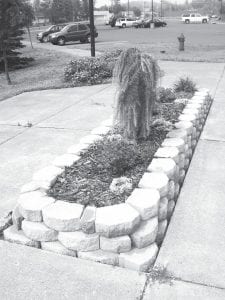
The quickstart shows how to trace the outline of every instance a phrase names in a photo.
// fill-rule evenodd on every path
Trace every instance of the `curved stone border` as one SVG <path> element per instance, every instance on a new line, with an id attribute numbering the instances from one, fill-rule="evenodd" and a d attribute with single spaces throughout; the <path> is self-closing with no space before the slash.
<path id="1" fill-rule="evenodd" d="M 143 175 L 136 189 L 132 193 L 124 203 L 116 205 L 98 208 L 89 206 L 84 209 L 83 205 L 56 200 L 46 195 L 46 191 L 54 184 L 58 175 L 62 173 L 65 167 L 70 166 L 79 159 L 81 152 L 86 151 L 93 142 L 101 140 L 106 133 L 111 129 L 112 119 L 104 121 L 101 126 L 92 130 L 91 134 L 81 139 L 80 143 L 69 148 L 68 153 L 56 158 L 51 166 L 45 168 L 34 174 L 31 182 L 22 187 L 20 197 L 12 215 L 13 225 L 4 231 L 5 240 L 40 248 L 58 253 L 141 271 L 147 271 L 154 262 L 158 252 L 158 248 L 162 242 L 166 232 L 168 224 L 176 204 L 177 199 L 199 137 L 208 113 L 211 104 L 211 100 L 206 89 L 202 89 L 193 96 L 187 103 L 177 122 L 174 129 L 168 133 L 160 148 L 156 152 L 152 161 Z"/>

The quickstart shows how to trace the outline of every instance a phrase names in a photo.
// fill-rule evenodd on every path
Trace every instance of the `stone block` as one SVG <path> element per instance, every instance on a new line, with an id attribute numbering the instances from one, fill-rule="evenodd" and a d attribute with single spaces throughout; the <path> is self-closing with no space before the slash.
<path id="1" fill-rule="evenodd" d="M 21 226 L 22 222 L 24 219 L 24 218 L 20 212 L 19 205 L 15 205 L 17 206 L 13 209 L 12 214 L 12 219 L 13 225 L 18 229 L 16 230 L 21 230 Z"/>
<path id="2" fill-rule="evenodd" d="M 185 154 L 181 153 L 183 154 L 180 154 L 179 164 L 179 168 L 182 169 L 184 168 L 185 164 Z"/>
<path id="3" fill-rule="evenodd" d="M 165 197 L 161 199 L 160 198 L 159 211 L 158 220 L 161 221 L 167 218 L 167 211 L 168 203 L 168 199 L 169 198 Z"/>
<path id="4" fill-rule="evenodd" d="M 161 147 L 155 152 L 154 157 L 155 158 L 170 158 L 174 160 L 176 164 L 177 163 L 179 162 L 179 150 L 175 147 Z"/>
<path id="5" fill-rule="evenodd" d="M 156 241 L 157 244 L 160 244 L 163 240 L 166 233 L 166 231 L 168 223 L 166 219 L 164 220 L 160 222 L 159 221 L 158 227 L 158 231 Z"/>
<path id="6" fill-rule="evenodd" d="M 107 252 L 102 250 L 95 250 L 97 251 L 84 252 L 78 251 L 78 257 L 82 259 L 90 260 L 96 262 L 97 262 L 114 266 L 118 266 L 119 256 L 118 254 L 114 253 Z"/>
<path id="7" fill-rule="evenodd" d="M 119 260 L 119 266 L 141 272 L 147 272 L 149 269 L 154 263 L 158 252 L 158 248 L 155 242 L 149 246 L 141 249 L 135 248 L 129 252 L 121 254 L 120 253 Z"/>
<path id="8" fill-rule="evenodd" d="M 141 248 L 143 248 L 155 242 L 158 230 L 158 218 L 156 217 L 142 222 L 141 223 L 138 229 L 132 234 L 131 235 L 132 245 L 133 243 L 134 247 Z"/>
<path id="9" fill-rule="evenodd" d="M 40 248 L 40 242 L 32 240 L 25 236 L 22 230 L 17 230 L 16 226 L 12 225 L 14 226 L 11 226 L 5 230 L 4 229 L 3 235 L 4 233 L 4 240 L 6 240 L 6 241 L 19 244 L 33 247 Z"/>
<path id="10" fill-rule="evenodd" d="M 195 148 L 197 144 L 197 140 L 195 139 L 193 140 L 192 141 L 192 149 L 196 149 Z"/>
<path id="11" fill-rule="evenodd" d="M 2 235 L 3 231 L 12 225 L 12 214 L 11 212 L 7 214 L 2 216 L 0 219 L 0 236 Z"/>
<path id="12" fill-rule="evenodd" d="M 101 140 L 102 140 L 103 137 L 99 135 L 95 135 L 91 134 L 93 135 L 88 135 L 80 139 L 80 143 L 82 144 L 85 143 L 83 144 L 87 144 L 89 145 Z"/>
<path id="13" fill-rule="evenodd" d="M 22 216 L 29 221 L 37 222 L 41 222 L 43 220 L 42 213 L 42 209 L 50 204 L 54 203 L 55 199 L 43 195 L 39 192 L 35 191 L 37 192 L 33 192 L 22 194 L 21 194 L 18 200 L 19 210 Z"/>
<path id="14" fill-rule="evenodd" d="M 123 203 L 116 205 L 110 206 L 97 208 L 96 215 L 96 223 L 95 221 L 96 232 L 106 237 L 113 237 L 125 235 L 132 233 L 136 229 L 140 222 L 140 216 L 139 212 L 129 205 L 130 204 Z"/>
<path id="15" fill-rule="evenodd" d="M 78 155 L 78 156 L 82 153 L 83 153 L 88 150 L 89 146 L 88 144 L 84 144 L 83 142 L 83 144 L 79 143 L 80 144 L 73 145 L 69 147 L 67 151 L 69 154 Z"/>
<path id="16" fill-rule="evenodd" d="M 102 250 L 111 252 L 116 253 L 120 253 L 127 252 L 131 250 L 131 240 L 129 236 L 127 234 L 126 236 L 122 236 L 113 238 L 108 238 L 101 236 L 100 237 L 100 247 Z"/>
<path id="17" fill-rule="evenodd" d="M 180 191 L 180 187 L 179 183 L 175 183 L 175 198 L 178 197 Z"/>
<path id="18" fill-rule="evenodd" d="M 191 159 L 193 155 L 193 150 L 191 149 L 188 150 L 188 155 L 189 159 Z"/>
<path id="19" fill-rule="evenodd" d="M 80 159 L 80 156 L 72 154 L 68 154 L 70 153 L 66 154 L 56 157 L 54 161 L 53 160 L 53 165 L 55 165 L 57 167 L 61 168 L 70 167 L 76 162 Z"/>
<path id="20" fill-rule="evenodd" d="M 195 115 L 187 114 L 182 114 L 177 118 L 181 121 L 188 121 L 194 124 L 196 123 L 196 117 Z"/>
<path id="21" fill-rule="evenodd" d="M 190 159 L 188 158 L 186 158 L 185 161 L 185 167 L 184 165 L 185 172 L 188 168 L 190 163 Z"/>
<path id="22" fill-rule="evenodd" d="M 80 231 L 77 231 L 73 232 L 59 232 L 58 239 L 66 248 L 77 251 L 91 251 L 98 250 L 99 248 L 99 235 L 95 233 L 93 234 L 85 234 L 84 232 Z"/>
<path id="23" fill-rule="evenodd" d="M 109 132 L 110 128 L 107 126 L 102 126 L 98 127 L 92 130 L 91 133 L 91 134 L 98 135 L 105 135 Z"/>
<path id="24" fill-rule="evenodd" d="M 155 189 L 159 191 L 160 197 L 162 197 L 166 195 L 168 191 L 168 182 L 169 180 L 167 176 L 163 173 L 155 172 L 151 172 L 153 173 L 144 173 L 138 185 L 139 188 L 148 189 Z"/>
<path id="25" fill-rule="evenodd" d="M 86 207 L 81 218 L 80 223 L 80 228 L 81 228 L 83 232 L 90 234 L 95 232 L 95 227 L 96 211 L 96 207 L 91 206 L 87 206 L 89 207 Z"/>
<path id="26" fill-rule="evenodd" d="M 177 182 L 179 181 L 179 174 L 180 170 L 178 165 L 177 164 L 175 171 L 174 177 L 174 181 Z"/>
<path id="27" fill-rule="evenodd" d="M 55 166 L 49 166 L 40 170 L 33 174 L 33 180 L 36 181 L 41 182 L 45 182 L 50 186 L 52 186 L 55 182 L 57 178 L 63 171 L 64 170 Z"/>
<path id="28" fill-rule="evenodd" d="M 175 161 L 171 158 L 153 158 L 153 159 L 147 169 L 147 171 L 152 172 L 158 172 L 165 173 L 168 177 L 169 178 L 173 178 L 175 170 L 176 165 Z"/>
<path id="29" fill-rule="evenodd" d="M 80 229 L 80 220 L 84 207 L 83 205 L 75 203 L 71 203 L 63 201 L 55 201 L 57 202 L 51 204 L 47 206 L 42 209 L 43 219 L 44 223 L 49 227 L 55 230 L 60 231 L 75 231 Z"/>
<path id="30" fill-rule="evenodd" d="M 179 150 L 179 154 L 181 152 L 184 152 L 184 148 L 185 144 L 183 139 L 179 138 L 165 138 L 161 146 L 164 147 L 175 147 Z"/>
<path id="31" fill-rule="evenodd" d="M 193 129 L 192 136 L 192 140 L 196 139 L 197 135 L 197 131 L 195 127 Z"/>
<path id="32" fill-rule="evenodd" d="M 174 199 L 175 193 L 175 182 L 172 180 L 170 180 L 168 184 L 168 191 L 167 196 L 168 200 Z"/>
<path id="33" fill-rule="evenodd" d="M 199 114 L 200 116 L 199 111 L 200 110 L 193 108 L 185 108 L 182 112 L 182 114 L 191 115 L 193 115 L 197 118 L 199 118 Z"/>
<path id="34" fill-rule="evenodd" d="M 131 195 L 127 198 L 126 202 L 138 211 L 140 215 L 142 220 L 147 220 L 153 217 L 158 215 L 158 211 L 159 205 L 160 195 L 158 191 L 159 190 L 149 189 L 135 188 L 137 189 L 134 189 Z"/>
<path id="35" fill-rule="evenodd" d="M 184 169 L 182 169 L 181 168 L 180 173 L 179 177 L 180 175 L 179 183 L 183 183 L 183 182 L 185 178 L 185 176 L 186 174 Z"/>
<path id="36" fill-rule="evenodd" d="M 42 222 L 32 222 L 25 220 L 23 220 L 22 223 L 22 229 L 27 237 L 35 241 L 47 242 L 48 241 L 56 241 L 57 239 L 58 232 L 54 230 L 49 228 Z"/>
<path id="37" fill-rule="evenodd" d="M 180 122 L 176 122 L 174 125 L 176 129 L 178 129 L 185 130 L 185 131 L 189 136 L 192 133 L 193 125 L 191 122 L 185 121 L 178 121 Z"/>
<path id="38" fill-rule="evenodd" d="M 61 244 L 60 242 L 56 241 L 52 242 L 41 242 L 41 248 L 44 250 L 52 252 L 59 254 L 64 255 L 75 257 L 77 256 L 77 252 L 73 250 L 68 249 Z"/>
<path id="39" fill-rule="evenodd" d="M 188 154 L 189 147 L 188 144 L 185 144 L 184 150 L 185 158 Z"/>
<path id="40" fill-rule="evenodd" d="M 170 131 L 167 135 L 167 138 L 177 138 L 182 139 L 185 143 L 187 142 L 188 132 L 186 129 L 182 128 L 183 129 L 174 129 Z"/>
<path id="41" fill-rule="evenodd" d="M 49 182 L 39 181 L 32 181 L 26 184 L 21 187 L 21 191 L 19 192 L 24 193 L 36 191 L 40 191 L 44 194 L 50 187 Z"/>
<path id="42" fill-rule="evenodd" d="M 168 219 L 170 219 L 173 213 L 175 206 L 175 201 L 174 200 L 170 200 L 168 203 L 167 216 Z"/>

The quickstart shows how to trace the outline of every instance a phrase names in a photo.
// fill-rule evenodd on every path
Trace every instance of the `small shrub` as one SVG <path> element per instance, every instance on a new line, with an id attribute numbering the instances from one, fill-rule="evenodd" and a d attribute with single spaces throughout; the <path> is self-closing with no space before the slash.
<path id="1" fill-rule="evenodd" d="M 100 56 L 96 57 L 89 57 L 76 59 L 71 61 L 65 69 L 64 73 L 64 77 L 65 81 L 70 82 L 73 86 L 77 86 L 83 84 L 90 84 L 90 85 L 103 83 L 105 80 L 112 77 L 112 73 L 115 63 L 119 56 L 122 50 L 118 50 L 107 52 Z"/>
<path id="2" fill-rule="evenodd" d="M 113 176 L 118 177 L 123 176 L 126 172 L 127 171 L 131 169 L 140 162 L 141 158 L 141 153 L 139 149 L 136 144 L 134 144 L 130 143 L 125 140 L 116 140 L 118 141 L 108 142 L 101 146 L 105 149 L 102 149 L 101 154 L 102 152 L 102 156 L 101 158 L 99 157 L 101 161 L 98 162 L 97 165 L 102 165 L 103 169 L 105 169 L 112 173 Z"/>
<path id="3" fill-rule="evenodd" d="M 174 85 L 174 92 L 177 93 L 181 92 L 190 93 L 194 94 L 195 91 L 197 91 L 196 85 L 193 81 L 193 80 L 188 77 L 182 78 L 180 78 Z"/>
<path id="4" fill-rule="evenodd" d="M 176 96 L 172 89 L 170 88 L 166 88 L 160 87 L 158 90 L 158 102 L 163 103 L 169 103 L 173 102 L 176 98 Z"/>

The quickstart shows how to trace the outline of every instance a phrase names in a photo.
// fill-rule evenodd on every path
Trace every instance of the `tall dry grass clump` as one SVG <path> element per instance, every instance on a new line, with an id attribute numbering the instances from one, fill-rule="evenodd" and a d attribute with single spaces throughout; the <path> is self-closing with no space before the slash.
<path id="1" fill-rule="evenodd" d="M 122 52 L 115 66 L 113 74 L 113 80 L 117 85 L 117 101 L 115 109 L 114 118 L 116 124 L 123 132 L 125 138 L 132 140 L 147 139 L 150 133 L 150 126 L 154 105 L 156 101 L 156 94 L 157 82 L 160 75 L 160 71 L 157 62 L 149 55 L 145 53 L 141 53 L 141 51 L 136 48 L 130 48 Z"/>

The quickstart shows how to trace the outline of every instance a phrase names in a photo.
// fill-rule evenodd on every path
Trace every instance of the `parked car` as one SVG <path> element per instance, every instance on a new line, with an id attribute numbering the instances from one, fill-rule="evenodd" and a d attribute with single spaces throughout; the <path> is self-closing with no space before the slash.
<path id="1" fill-rule="evenodd" d="M 60 45 L 63 46 L 66 42 L 75 41 L 79 41 L 82 43 L 89 43 L 90 41 L 90 24 L 87 22 L 78 22 L 65 26 L 60 32 L 51 34 L 49 37 L 51 43 L 56 45 Z M 95 29 L 95 37 L 99 36 L 98 35 L 96 28 Z"/>
<path id="2" fill-rule="evenodd" d="M 153 20 L 155 27 L 163 27 L 167 26 L 167 23 L 159 19 L 156 18 Z M 143 27 L 146 28 L 150 28 L 150 24 L 152 21 L 152 19 L 145 19 L 143 23 Z"/>
<path id="3" fill-rule="evenodd" d="M 138 19 L 133 23 L 133 27 L 138 28 L 143 28 L 144 26 L 144 19 Z"/>
<path id="4" fill-rule="evenodd" d="M 115 27 L 115 22 L 116 24 L 117 17 L 113 16 L 111 16 L 109 20 L 109 24 L 111 27 Z"/>
<path id="5" fill-rule="evenodd" d="M 58 32 L 62 30 L 67 24 L 59 24 L 57 25 L 53 25 L 49 27 L 49 28 L 44 31 L 37 34 L 37 39 L 41 42 L 48 42 L 49 40 L 49 36 L 50 34 Z"/>
<path id="6" fill-rule="evenodd" d="M 209 17 L 207 16 L 202 16 L 201 14 L 197 13 L 186 13 L 188 14 L 183 14 L 182 17 L 182 22 L 187 24 L 194 23 L 208 23 L 209 21 Z"/>
<path id="7" fill-rule="evenodd" d="M 116 21 L 115 26 L 121 28 L 132 27 L 134 22 L 137 20 L 134 18 L 118 18 Z"/>

